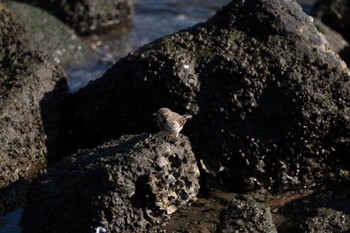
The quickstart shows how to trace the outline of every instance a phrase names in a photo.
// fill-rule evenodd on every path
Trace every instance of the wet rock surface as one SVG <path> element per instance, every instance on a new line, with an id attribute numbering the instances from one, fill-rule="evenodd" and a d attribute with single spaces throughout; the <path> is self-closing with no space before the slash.
<path id="1" fill-rule="evenodd" d="M 260 226 L 268 223 L 266 230 L 269 230 L 286 233 L 305 232 L 346 232 L 350 230 L 348 226 L 349 210 L 349 191 L 348 184 L 346 183 L 331 187 L 318 187 L 311 189 L 290 191 L 274 194 L 270 192 L 260 190 L 243 194 L 239 194 L 220 192 L 210 192 L 209 196 L 199 196 L 198 200 L 190 206 L 182 209 L 173 214 L 167 228 L 169 232 L 213 233 L 222 232 L 223 229 L 233 232 L 233 227 L 242 227 L 238 232 L 244 232 L 248 226 L 252 227 L 249 232 L 254 232 L 253 227 Z M 231 215 L 226 219 L 225 210 L 231 203 L 242 203 L 237 206 L 245 207 L 241 209 L 230 211 Z M 268 210 L 266 217 L 256 220 L 264 215 L 255 215 L 260 212 L 264 214 L 264 209 Z M 249 209 L 258 211 L 248 215 Z M 223 222 L 227 223 L 226 228 L 222 228 Z M 227 224 L 235 221 L 239 224 Z M 231 216 L 244 216 L 244 218 L 233 217 Z M 272 214 L 272 223 L 269 215 Z M 275 226 L 269 229 L 269 225 Z"/>
<path id="2" fill-rule="evenodd" d="M 253 1 L 232 1 L 207 22 L 155 41 L 120 60 L 99 79 L 92 82 L 73 96 L 75 118 L 73 136 L 78 146 L 94 145 L 125 133 L 152 132 L 157 129 L 151 114 L 161 107 L 167 107 L 182 114 L 188 112 L 194 116 L 182 131 L 189 136 L 196 154 L 201 162 L 202 170 L 207 172 L 206 181 L 208 186 L 237 191 L 256 189 L 262 187 L 284 189 L 295 187 L 303 187 L 330 180 L 349 179 L 349 160 L 347 155 L 349 146 L 349 73 L 344 62 L 331 50 L 325 39 L 316 29 L 310 17 L 304 14 L 296 2 L 289 0 Z"/>
<path id="3" fill-rule="evenodd" d="M 278 232 L 346 232 L 350 231 L 350 192 L 348 182 L 337 186 L 325 187 L 313 191 L 313 193 L 309 194 L 291 201 L 283 205 L 271 207 L 272 211 L 274 213 L 274 221 L 276 225 L 279 225 Z"/>
<path id="4" fill-rule="evenodd" d="M 71 27 L 76 30 L 77 33 L 82 34 L 88 34 L 92 32 L 107 30 L 109 28 L 118 26 L 128 24 L 132 16 L 135 2 L 134 0 L 105 0 L 101 1 L 87 0 L 70 1 L 60 0 L 47 1 L 37 0 L 20 0 L 23 2 L 32 4 L 46 10 L 51 13 Z"/>
<path id="5" fill-rule="evenodd" d="M 24 232 L 94 232 L 94 228 L 102 226 L 109 232 L 162 232 L 169 219 L 169 215 L 192 200 L 195 200 L 199 188 L 198 179 L 199 173 L 195 158 L 188 139 L 181 135 L 175 140 L 160 134 L 152 135 L 144 135 L 124 136 L 117 140 L 113 140 L 93 149 L 84 150 L 64 159 L 52 167 L 44 174 L 34 181 L 28 195 L 28 199 L 23 218 Z"/>
<path id="6" fill-rule="evenodd" d="M 230 232 L 254 232 L 277 233 L 276 229 L 272 220 L 272 216 L 269 207 L 263 205 L 252 201 L 247 201 L 235 200 L 222 212 L 220 217 L 221 221 L 218 228 L 217 232 L 227 233 Z"/>
<path id="7" fill-rule="evenodd" d="M 29 180 L 45 166 L 48 158 L 54 158 L 62 142 L 62 115 L 60 115 L 60 109 L 63 99 L 67 96 L 68 92 L 65 76 L 62 69 L 55 64 L 51 59 L 39 52 L 31 50 L 24 27 L 20 20 L 0 3 L 0 108 L 0 139 L 1 143 L 0 152 L 0 190 L 6 187 L 10 184 L 23 179 Z"/>
<path id="8" fill-rule="evenodd" d="M 327 25 L 339 32 L 349 41 L 350 41 L 350 1 L 332 0 L 318 0 L 315 5 L 312 14 L 323 22 Z"/>
<path id="9" fill-rule="evenodd" d="M 188 207 L 183 208 L 173 214 L 166 228 L 167 232 L 177 233 L 215 233 L 220 220 L 219 218 L 220 212 L 226 207 L 218 201 L 214 199 L 205 197 L 199 197 L 196 202 L 193 203 Z"/>

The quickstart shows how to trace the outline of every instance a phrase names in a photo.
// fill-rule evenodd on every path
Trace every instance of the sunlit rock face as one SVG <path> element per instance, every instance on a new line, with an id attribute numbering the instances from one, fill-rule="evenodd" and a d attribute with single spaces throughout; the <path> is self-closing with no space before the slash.
<path id="1" fill-rule="evenodd" d="M 349 44 L 339 32 L 337 32 L 329 27 L 323 23 L 320 19 L 314 18 L 314 23 L 319 32 L 323 34 L 327 40 L 331 49 L 338 54 L 345 61 L 348 66 L 350 65 L 350 48 Z"/>

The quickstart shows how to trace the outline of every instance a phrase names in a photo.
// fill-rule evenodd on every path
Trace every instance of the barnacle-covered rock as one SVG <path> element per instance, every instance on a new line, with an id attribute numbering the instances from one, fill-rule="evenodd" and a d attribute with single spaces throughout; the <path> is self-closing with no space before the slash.
<path id="1" fill-rule="evenodd" d="M 73 96 L 75 120 L 72 134 L 77 141 L 94 144 L 126 133 L 149 132 L 157 129 L 150 115 L 161 107 L 168 107 L 177 112 L 187 112 L 194 116 L 182 132 L 190 137 L 194 150 L 200 161 L 209 185 L 222 189 L 241 191 L 261 188 L 284 189 L 309 186 L 331 180 L 350 179 L 349 172 L 350 124 L 350 76 L 346 65 L 330 48 L 324 36 L 318 32 L 311 17 L 306 15 L 294 0 L 258 0 L 252 1 L 234 0 L 206 22 L 155 41 L 120 60 L 99 79 L 92 82 Z"/>
<path id="2" fill-rule="evenodd" d="M 278 233 L 272 220 L 272 216 L 269 207 L 259 203 L 251 201 L 246 201 L 236 200 L 229 204 L 229 205 L 226 209 L 222 211 L 220 218 L 220 223 L 217 232 L 224 233 L 236 232 L 247 233 L 251 232 L 272 233 Z"/>
<path id="3" fill-rule="evenodd" d="M 335 209 L 322 207 L 323 208 L 318 208 L 315 212 L 314 216 L 306 219 L 302 224 L 300 232 L 307 233 L 315 233 L 319 232 L 328 233 L 333 233 L 350 232 L 350 214 L 342 211 L 339 211 Z M 348 202 L 349 203 L 349 199 Z"/>
<path id="4" fill-rule="evenodd" d="M 113 140 L 93 149 L 84 150 L 56 164 L 34 182 L 29 193 L 23 219 L 24 232 L 75 232 L 80 233 L 92 232 L 95 227 L 102 226 L 109 232 L 159 232 L 163 231 L 171 213 L 195 199 L 199 188 L 198 181 L 199 171 L 188 139 L 184 136 L 174 139 L 159 134 L 155 135 L 146 135 L 124 136 L 118 140 Z"/>

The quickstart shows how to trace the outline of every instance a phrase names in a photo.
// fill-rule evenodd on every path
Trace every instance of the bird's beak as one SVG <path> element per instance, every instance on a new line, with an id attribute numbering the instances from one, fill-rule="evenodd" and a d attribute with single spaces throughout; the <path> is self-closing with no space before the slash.
<path id="1" fill-rule="evenodd" d="M 153 113 L 152 116 L 156 116 L 156 113 Z"/>

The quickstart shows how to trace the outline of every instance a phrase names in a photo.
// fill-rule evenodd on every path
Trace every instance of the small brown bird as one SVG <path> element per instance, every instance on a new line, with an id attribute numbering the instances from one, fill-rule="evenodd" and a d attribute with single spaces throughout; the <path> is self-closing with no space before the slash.
<path id="1" fill-rule="evenodd" d="M 157 119 L 157 123 L 160 129 L 164 132 L 168 134 L 175 135 L 177 138 L 179 134 L 187 120 L 188 119 L 192 117 L 192 115 L 187 114 L 183 115 L 177 114 L 179 113 L 174 112 L 167 108 L 161 108 L 153 115 L 156 115 Z"/>

